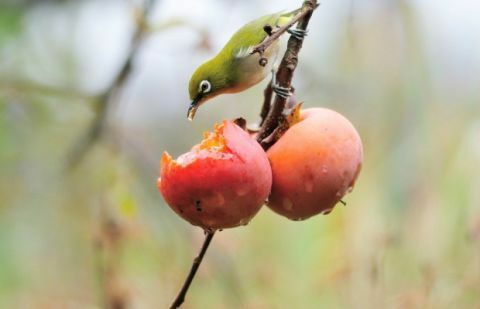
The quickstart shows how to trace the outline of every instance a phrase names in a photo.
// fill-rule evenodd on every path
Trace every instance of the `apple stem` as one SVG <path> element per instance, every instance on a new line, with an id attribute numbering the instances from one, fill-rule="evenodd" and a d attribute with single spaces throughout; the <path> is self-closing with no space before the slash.
<path id="1" fill-rule="evenodd" d="M 205 238 L 203 244 L 199 253 L 197 257 L 193 261 L 189 274 L 186 278 L 184 283 L 176 298 L 170 307 L 172 309 L 178 308 L 182 305 L 185 300 L 186 295 L 191 284 L 202 261 L 205 254 L 214 235 L 216 231 L 205 231 Z"/>

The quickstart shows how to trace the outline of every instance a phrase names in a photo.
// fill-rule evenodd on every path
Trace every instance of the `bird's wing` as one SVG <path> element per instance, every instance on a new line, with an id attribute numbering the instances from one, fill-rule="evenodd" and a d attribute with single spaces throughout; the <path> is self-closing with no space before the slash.
<path id="1" fill-rule="evenodd" d="M 268 34 L 263 29 L 266 24 L 274 26 L 280 26 L 286 18 L 288 19 L 287 15 L 283 11 L 273 14 L 264 16 L 246 24 L 236 32 L 225 46 L 222 52 L 228 55 L 233 55 L 233 59 L 241 59 L 250 56 L 254 46 L 262 42 Z"/>
<path id="2" fill-rule="evenodd" d="M 253 45 L 251 46 L 244 46 L 240 47 L 236 53 L 235 53 L 234 57 L 238 59 L 239 58 L 244 58 L 249 56 L 253 50 L 254 46 Z"/>

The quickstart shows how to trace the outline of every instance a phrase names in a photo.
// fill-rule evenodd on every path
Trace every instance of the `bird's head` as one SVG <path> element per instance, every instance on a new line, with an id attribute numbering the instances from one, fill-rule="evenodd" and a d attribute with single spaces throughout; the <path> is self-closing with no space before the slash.
<path id="1" fill-rule="evenodd" d="M 215 61 L 211 60 L 204 63 L 197 68 L 190 79 L 189 86 L 189 94 L 192 101 L 188 110 L 188 119 L 191 120 L 195 117 L 195 113 L 199 106 L 208 100 L 224 92 L 227 87 L 227 77 L 222 66 L 217 66 Z"/>

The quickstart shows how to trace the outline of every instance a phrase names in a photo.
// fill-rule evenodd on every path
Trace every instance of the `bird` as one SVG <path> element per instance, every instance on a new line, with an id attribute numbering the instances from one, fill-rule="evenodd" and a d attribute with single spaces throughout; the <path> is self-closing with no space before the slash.
<path id="1" fill-rule="evenodd" d="M 272 89 L 279 95 L 285 97 L 291 96 L 290 89 L 278 86 L 274 79 L 273 68 L 279 49 L 279 39 L 275 40 L 262 54 L 252 53 L 254 47 L 262 42 L 269 34 L 265 29 L 266 24 L 274 29 L 289 23 L 300 9 L 289 12 L 280 12 L 260 17 L 246 24 L 237 30 L 221 50 L 212 58 L 204 62 L 194 71 L 189 82 L 188 89 L 191 102 L 188 109 L 187 118 L 192 121 L 200 105 L 221 94 L 241 92 L 259 83 L 272 71 Z M 288 32 L 299 39 L 303 39 L 307 30 L 289 29 Z M 267 58 L 266 65 L 259 65 L 261 58 Z"/>

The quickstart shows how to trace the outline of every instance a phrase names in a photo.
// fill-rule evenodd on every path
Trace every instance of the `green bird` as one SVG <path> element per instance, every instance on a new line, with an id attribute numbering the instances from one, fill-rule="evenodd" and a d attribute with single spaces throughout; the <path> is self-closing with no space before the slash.
<path id="1" fill-rule="evenodd" d="M 260 82 L 272 71 L 274 62 L 279 50 L 279 42 L 277 40 L 265 50 L 263 57 L 267 59 L 267 65 L 263 66 L 259 64 L 261 57 L 258 53 L 252 54 L 253 48 L 264 40 L 268 35 L 264 28 L 268 24 L 274 29 L 290 22 L 299 10 L 286 13 L 281 12 L 261 17 L 248 23 L 239 29 L 231 38 L 217 55 L 202 64 L 196 69 L 191 78 L 189 84 L 189 94 L 192 101 L 188 110 L 188 119 L 192 121 L 199 106 L 208 100 L 220 94 L 240 92 L 249 88 Z M 290 94 L 289 89 L 280 87 L 272 80 L 272 89 L 279 95 L 287 98 Z M 295 29 L 289 29 L 288 32 L 297 38 L 301 39 L 306 35 L 306 31 Z"/>

